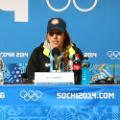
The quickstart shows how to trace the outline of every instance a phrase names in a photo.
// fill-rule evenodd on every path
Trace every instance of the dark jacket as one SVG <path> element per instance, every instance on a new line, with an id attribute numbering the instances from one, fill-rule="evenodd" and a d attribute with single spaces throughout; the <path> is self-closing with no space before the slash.
<path id="1" fill-rule="evenodd" d="M 44 44 L 43 42 L 40 46 L 34 49 L 29 60 L 28 65 L 26 71 L 27 76 L 30 81 L 32 82 L 33 79 L 34 81 L 34 73 L 37 72 L 50 72 L 50 67 L 47 65 L 50 64 L 50 60 L 49 55 L 47 55 L 44 53 L 45 49 Z M 75 52 L 76 53 L 74 54 L 79 53 L 81 57 L 80 58 L 82 61 L 83 59 L 83 55 L 80 49 L 75 46 L 75 43 L 72 47 L 72 48 Z M 80 79 L 77 81 L 75 81 L 76 84 L 80 84 Z M 81 75 L 81 70 L 80 72 L 80 77 Z"/>

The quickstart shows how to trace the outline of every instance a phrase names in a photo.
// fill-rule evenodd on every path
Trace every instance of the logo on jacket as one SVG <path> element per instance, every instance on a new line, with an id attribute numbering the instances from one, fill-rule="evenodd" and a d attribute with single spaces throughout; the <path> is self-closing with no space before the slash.
<path id="1" fill-rule="evenodd" d="M 45 63 L 45 67 L 50 67 L 50 63 Z"/>

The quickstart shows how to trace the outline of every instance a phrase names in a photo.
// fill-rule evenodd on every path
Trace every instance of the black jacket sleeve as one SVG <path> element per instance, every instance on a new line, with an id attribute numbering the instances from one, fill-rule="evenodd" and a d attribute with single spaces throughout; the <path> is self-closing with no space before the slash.
<path id="1" fill-rule="evenodd" d="M 38 60 L 39 62 L 39 52 L 38 48 L 35 48 L 32 53 L 28 62 L 27 69 L 26 67 L 26 72 L 28 79 L 32 82 L 33 79 L 34 81 L 34 73 L 38 71 L 39 71 L 39 67 L 38 64 L 39 66 Z"/>

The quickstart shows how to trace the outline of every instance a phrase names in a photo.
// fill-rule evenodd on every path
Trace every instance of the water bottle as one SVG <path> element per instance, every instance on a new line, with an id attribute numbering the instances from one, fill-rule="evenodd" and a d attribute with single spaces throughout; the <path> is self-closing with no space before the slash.
<path id="1" fill-rule="evenodd" d="M 74 75 L 75 84 L 80 84 L 81 80 L 81 65 L 80 54 L 75 54 L 75 58 L 73 63 L 73 67 Z"/>
<path id="2" fill-rule="evenodd" d="M 4 80 L 3 71 L 3 61 L 1 57 L 0 59 L 0 85 L 3 85 L 4 84 Z"/>
<path id="3" fill-rule="evenodd" d="M 89 85 L 90 83 L 90 76 L 89 69 L 90 63 L 88 61 L 88 57 L 86 56 L 84 56 L 84 59 L 82 63 L 82 79 L 81 84 L 84 85 Z"/>

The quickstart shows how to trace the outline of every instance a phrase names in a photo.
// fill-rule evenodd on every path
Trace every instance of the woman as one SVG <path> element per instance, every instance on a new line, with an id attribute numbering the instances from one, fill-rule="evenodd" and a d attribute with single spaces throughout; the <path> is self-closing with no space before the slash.
<path id="1" fill-rule="evenodd" d="M 51 50 L 55 48 L 59 49 L 60 53 L 64 53 L 63 56 L 64 66 L 64 70 L 66 70 L 68 63 L 70 54 L 71 56 L 76 55 L 74 54 L 79 53 L 80 55 L 80 59 L 83 60 L 83 55 L 79 48 L 76 47 L 75 44 L 72 43 L 66 29 L 66 24 L 64 20 L 60 18 L 53 18 L 49 20 L 47 27 L 47 32 L 46 39 L 39 47 L 35 48 L 32 54 L 28 63 L 27 69 L 26 73 L 27 72 L 28 79 L 32 81 L 33 79 L 34 81 L 34 73 L 37 72 L 50 72 L 50 62 Z M 80 83 L 80 79 L 75 81 L 76 85 L 78 82 L 78 84 Z"/>

